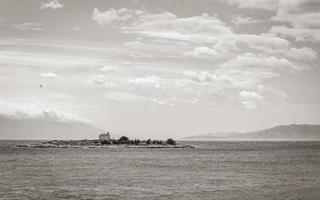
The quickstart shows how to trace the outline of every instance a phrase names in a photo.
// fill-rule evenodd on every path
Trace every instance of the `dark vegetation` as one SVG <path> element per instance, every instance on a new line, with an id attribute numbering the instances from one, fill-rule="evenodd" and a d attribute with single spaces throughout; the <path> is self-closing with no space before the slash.
<path id="1" fill-rule="evenodd" d="M 44 144 L 63 146 L 62 145 L 68 146 L 66 145 L 79 146 L 93 146 L 112 145 L 125 145 L 123 144 L 130 145 L 176 145 L 176 141 L 170 138 L 165 141 L 159 140 L 152 140 L 150 139 L 146 140 L 142 140 L 136 139 L 132 140 L 125 136 L 123 136 L 118 139 L 100 140 L 56 140 L 45 142 Z"/>
<path id="2" fill-rule="evenodd" d="M 175 141 L 171 138 L 169 138 L 166 142 L 167 144 L 172 145 L 176 145 L 176 141 Z"/>
<path id="3" fill-rule="evenodd" d="M 138 140 L 140 139 L 131 140 L 127 137 L 126 136 L 122 136 L 117 140 L 112 139 L 108 141 L 112 144 L 120 144 L 137 145 L 176 145 L 176 141 L 175 141 L 172 139 L 171 138 L 169 139 L 165 142 L 161 140 L 150 140 L 152 139 L 144 140 Z"/>

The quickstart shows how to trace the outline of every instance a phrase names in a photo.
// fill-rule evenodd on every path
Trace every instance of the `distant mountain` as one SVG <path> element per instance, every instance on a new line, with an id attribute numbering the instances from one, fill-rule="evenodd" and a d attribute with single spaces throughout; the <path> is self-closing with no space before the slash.
<path id="1" fill-rule="evenodd" d="M 235 132 L 231 133 L 213 133 L 198 135 L 182 138 L 184 140 L 320 140 L 320 125 L 295 124 L 290 125 L 284 125 L 278 126 L 268 129 L 244 133 L 239 133 Z"/>
<path id="2" fill-rule="evenodd" d="M 87 123 L 78 122 L 70 121 L 59 121 L 40 119 L 14 119 L 0 118 L 0 139 L 54 139 L 94 139 L 98 138 L 98 135 L 104 131 L 91 125 Z M 111 134 L 111 137 L 119 138 L 117 137 L 119 136 Z"/>
<path id="3" fill-rule="evenodd" d="M 231 133 L 225 132 L 218 132 L 216 133 L 210 133 L 198 135 L 191 136 L 182 138 L 184 140 L 217 140 L 221 138 L 222 137 L 226 137 L 234 135 L 241 134 L 237 132 L 229 132 Z"/>

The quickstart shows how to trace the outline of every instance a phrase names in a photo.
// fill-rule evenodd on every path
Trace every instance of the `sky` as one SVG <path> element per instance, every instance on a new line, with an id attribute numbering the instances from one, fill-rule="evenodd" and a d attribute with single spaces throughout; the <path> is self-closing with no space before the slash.
<path id="1" fill-rule="evenodd" d="M 320 123 L 320 95 L 319 91 L 320 79 L 319 57 L 320 27 L 320 1 L 315 0 L 159 0 L 25 0 L 0 0 L 0 116 L 7 118 L 29 118 L 77 121 L 87 123 L 119 135 L 126 135 L 130 137 L 177 138 L 192 135 L 212 132 L 247 131 L 262 129 L 277 125 L 294 123 L 313 124 Z"/>

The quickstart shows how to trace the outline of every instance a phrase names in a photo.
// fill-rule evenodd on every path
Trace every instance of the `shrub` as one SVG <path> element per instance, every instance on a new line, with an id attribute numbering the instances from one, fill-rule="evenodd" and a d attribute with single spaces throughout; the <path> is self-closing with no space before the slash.
<path id="1" fill-rule="evenodd" d="M 166 143 L 170 145 L 176 145 L 176 141 L 171 138 L 170 138 L 168 139 L 167 139 Z"/>
<path id="2" fill-rule="evenodd" d="M 103 140 L 102 142 L 101 140 L 101 145 L 110 145 L 112 143 L 108 140 Z"/>
<path id="3" fill-rule="evenodd" d="M 151 140 L 149 138 L 146 142 L 147 145 L 151 144 Z"/>
<path id="4" fill-rule="evenodd" d="M 129 143 L 129 138 L 125 136 L 122 136 L 122 137 L 118 139 L 117 143 L 120 144 L 125 144 Z"/>

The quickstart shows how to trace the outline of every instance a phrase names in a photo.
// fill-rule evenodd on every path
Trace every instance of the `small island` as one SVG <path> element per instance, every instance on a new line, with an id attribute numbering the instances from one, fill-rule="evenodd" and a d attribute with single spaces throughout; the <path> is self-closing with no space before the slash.
<path id="1" fill-rule="evenodd" d="M 99 135 L 99 139 L 87 140 L 88 139 L 82 140 L 56 140 L 46 141 L 41 143 L 31 144 L 21 144 L 16 147 L 23 148 L 103 148 L 112 147 L 135 148 L 194 148 L 194 146 L 188 145 L 177 144 L 177 142 L 171 138 L 167 139 L 166 141 L 158 140 L 152 140 L 150 139 L 146 140 L 142 140 L 136 139 L 132 140 L 125 136 L 123 136 L 118 139 L 111 139 L 109 133 L 104 133 Z"/>

